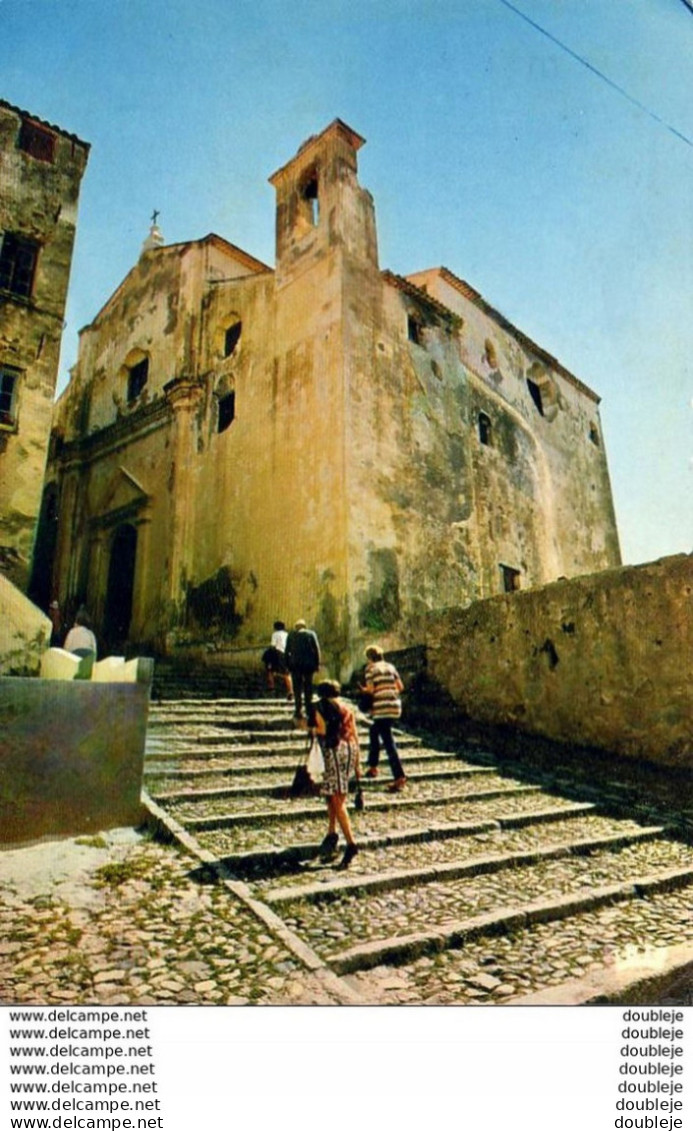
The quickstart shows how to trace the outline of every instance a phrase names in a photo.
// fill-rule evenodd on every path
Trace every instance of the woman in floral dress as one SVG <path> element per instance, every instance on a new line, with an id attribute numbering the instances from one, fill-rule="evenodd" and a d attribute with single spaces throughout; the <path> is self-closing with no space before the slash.
<path id="1" fill-rule="evenodd" d="M 321 791 L 328 801 L 328 833 L 321 846 L 321 859 L 326 862 L 336 856 L 338 840 L 337 825 L 342 829 L 346 842 L 346 848 L 338 869 L 346 869 L 358 851 L 353 835 L 346 805 L 349 781 L 352 776 L 359 777 L 359 746 L 353 710 L 339 700 L 340 686 L 336 681 L 323 681 L 317 687 L 318 700 L 316 704 L 316 729 L 323 751 L 325 770 Z"/>

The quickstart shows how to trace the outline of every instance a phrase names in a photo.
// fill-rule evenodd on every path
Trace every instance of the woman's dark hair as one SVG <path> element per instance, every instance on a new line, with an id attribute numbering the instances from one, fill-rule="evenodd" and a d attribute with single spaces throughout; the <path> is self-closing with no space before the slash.
<path id="1" fill-rule="evenodd" d="M 275 621 L 273 627 L 275 631 L 285 630 L 285 623 L 282 621 Z"/>
<path id="2" fill-rule="evenodd" d="M 337 698 L 340 694 L 341 688 L 339 682 L 332 680 L 328 680 L 320 682 L 316 688 L 319 698 L 330 699 Z"/>
<path id="3" fill-rule="evenodd" d="M 75 616 L 75 624 L 86 628 L 91 629 L 92 625 L 91 619 L 86 608 L 80 606 Z"/>

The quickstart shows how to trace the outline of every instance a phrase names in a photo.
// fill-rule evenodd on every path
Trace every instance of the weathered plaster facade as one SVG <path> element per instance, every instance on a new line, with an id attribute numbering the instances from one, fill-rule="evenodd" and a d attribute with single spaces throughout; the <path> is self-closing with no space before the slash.
<path id="1" fill-rule="evenodd" d="M 81 336 L 78 362 L 55 417 L 58 451 L 48 477 L 59 495 L 60 529 L 55 571 L 62 603 L 88 602 L 108 643 L 147 643 L 163 651 L 214 649 L 217 659 L 256 657 L 275 620 L 305 616 L 319 633 L 331 674 L 346 675 L 374 635 L 387 648 L 416 642 L 429 610 L 468 603 L 511 586 L 529 586 L 618 564 L 619 551 L 596 396 L 444 268 L 403 279 L 379 268 L 373 199 L 357 180 L 357 153 L 364 140 L 337 119 L 270 179 L 277 194 L 275 269 L 266 266 L 217 236 L 164 247 L 155 228 L 139 262 Z"/>
<path id="2" fill-rule="evenodd" d="M 75 233 L 79 189 L 90 147 L 75 137 L 0 100 L 0 570 L 22 589 L 27 587 L 47 455 L 68 281 Z"/>
<path id="3" fill-rule="evenodd" d="M 42 657 L 50 644 L 52 626 L 50 620 L 0 572 L 0 676 L 19 676 L 38 675 Z"/>
<path id="4" fill-rule="evenodd" d="M 693 557 L 682 554 L 639 566 L 619 568 L 552 584 L 535 591 L 498 597 L 430 616 L 426 634 L 429 675 L 451 695 L 462 711 L 478 722 L 511 726 L 573 745 L 592 746 L 635 759 L 689 770 L 693 764 Z"/>

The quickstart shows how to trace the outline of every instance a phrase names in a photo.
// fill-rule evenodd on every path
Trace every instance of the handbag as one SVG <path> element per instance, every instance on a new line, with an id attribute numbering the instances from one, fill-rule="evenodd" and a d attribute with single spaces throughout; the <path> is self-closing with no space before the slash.
<path id="1" fill-rule="evenodd" d="M 319 742 L 315 736 L 313 736 L 310 743 L 306 764 L 306 768 L 311 780 L 315 783 L 320 782 L 324 776 L 325 770 L 324 756 Z"/>
<path id="2" fill-rule="evenodd" d="M 321 747 L 314 735 L 309 742 L 307 753 L 301 760 L 297 766 L 289 792 L 289 798 L 314 797 L 319 791 L 318 779 L 324 775 L 324 760 Z M 311 769 L 311 764 L 319 778 L 314 778 Z"/>
<path id="3" fill-rule="evenodd" d="M 305 764 L 302 760 L 296 769 L 292 783 L 289 789 L 289 797 L 294 798 L 313 797 L 316 792 L 316 787 L 309 774 Z"/>

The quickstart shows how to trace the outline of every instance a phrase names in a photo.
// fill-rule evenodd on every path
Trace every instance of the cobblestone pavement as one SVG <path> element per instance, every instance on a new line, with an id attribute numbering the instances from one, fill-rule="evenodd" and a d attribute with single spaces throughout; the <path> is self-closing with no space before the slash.
<path id="1" fill-rule="evenodd" d="M 0 1001 L 41 1002 L 248 1004 L 483 1004 L 504 1003 L 600 971 L 624 972 L 649 953 L 665 962 L 668 949 L 693 940 L 693 848 L 672 813 L 676 804 L 607 806 L 573 779 L 558 783 L 542 772 L 526 775 L 485 748 L 399 736 L 409 782 L 402 795 L 387 794 L 387 764 L 378 779 L 367 783 L 365 812 L 351 814 L 361 850 L 346 874 L 318 860 L 318 847 L 326 830 L 325 803 L 317 798 L 289 800 L 285 794 L 306 737 L 292 729 L 290 707 L 280 702 L 217 701 L 152 705 L 145 778 L 153 816 L 179 843 L 162 843 L 131 829 L 0 853 Z M 689 1003 L 691 984 L 682 982 L 673 995 Z"/>
<path id="2" fill-rule="evenodd" d="M 331 1004 L 335 1000 L 286 948 L 238 901 L 230 899 L 213 874 L 174 846 L 162 846 L 130 829 L 7 851 L 0 856 L 0 1003 L 22 1003 L 85 1002 L 97 1004 Z"/>

